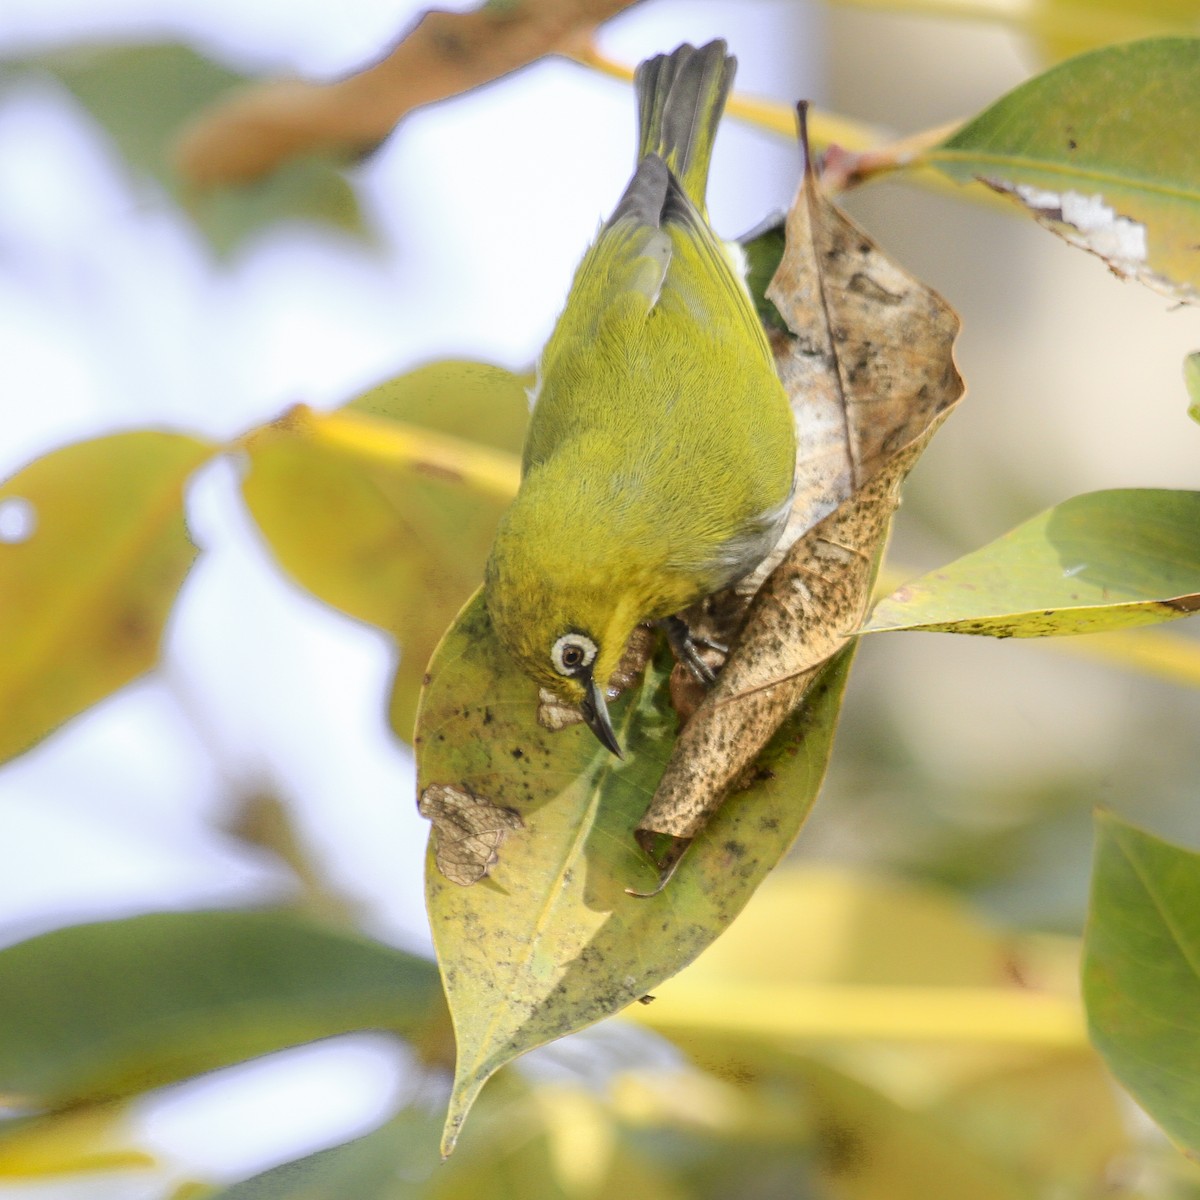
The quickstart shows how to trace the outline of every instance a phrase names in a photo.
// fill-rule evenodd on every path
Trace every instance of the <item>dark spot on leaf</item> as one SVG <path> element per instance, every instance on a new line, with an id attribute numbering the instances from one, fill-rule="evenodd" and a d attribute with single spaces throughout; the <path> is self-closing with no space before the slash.
<path id="1" fill-rule="evenodd" d="M 865 1160 L 864 1139 L 860 1131 L 848 1125 L 830 1121 L 822 1124 L 815 1134 L 815 1146 L 817 1153 L 831 1174 L 851 1175 L 860 1172 Z"/>
<path id="2" fill-rule="evenodd" d="M 740 858 L 745 855 L 746 851 L 745 845 L 737 840 L 732 839 L 723 843 L 723 848 L 732 858 Z"/>
<path id="3" fill-rule="evenodd" d="M 849 280 L 847 284 L 848 290 L 856 293 L 880 305 L 895 306 L 903 301 L 903 295 L 891 292 L 884 288 L 876 281 L 868 275 L 862 272 L 856 272 Z"/>
<path id="4" fill-rule="evenodd" d="M 516 747 L 511 751 L 511 755 L 514 759 L 518 760 L 524 757 L 524 751 L 520 747 Z"/>
<path id="5" fill-rule="evenodd" d="M 425 672 L 422 677 L 422 686 L 428 686 L 432 680 L 432 676 L 429 672 Z"/>
<path id="6" fill-rule="evenodd" d="M 1164 608 L 1183 613 L 1192 613 L 1200 611 L 1200 594 L 1191 594 L 1162 601 Z"/>
<path id="7" fill-rule="evenodd" d="M 1073 151 L 1077 149 L 1078 144 L 1074 138 L 1069 138 L 1067 142 L 1067 147 L 1069 151 Z"/>
<path id="8" fill-rule="evenodd" d="M 482 724 L 486 726 L 492 723 L 494 716 L 491 709 L 485 707 L 483 713 Z"/>
<path id="9" fill-rule="evenodd" d="M 140 610 L 135 608 L 124 611 L 119 618 L 114 632 L 117 640 L 123 640 L 135 645 L 139 644 L 146 640 L 151 634 L 151 628 L 144 615 Z"/>

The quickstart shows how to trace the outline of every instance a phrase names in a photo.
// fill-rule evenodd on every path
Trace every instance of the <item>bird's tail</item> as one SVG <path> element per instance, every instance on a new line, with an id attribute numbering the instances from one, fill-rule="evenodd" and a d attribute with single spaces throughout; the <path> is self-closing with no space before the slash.
<path id="1" fill-rule="evenodd" d="M 714 138 L 736 70 L 736 59 L 728 53 L 724 40 L 715 40 L 698 49 L 685 43 L 671 53 L 648 59 L 639 66 L 634 77 L 639 103 L 639 163 L 648 153 L 660 157 L 679 180 L 693 205 L 705 214 L 705 193 Z"/>

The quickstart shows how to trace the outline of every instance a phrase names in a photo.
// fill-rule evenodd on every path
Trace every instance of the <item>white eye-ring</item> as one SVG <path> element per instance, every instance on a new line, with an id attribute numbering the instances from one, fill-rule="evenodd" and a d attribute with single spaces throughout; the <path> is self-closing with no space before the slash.
<path id="1" fill-rule="evenodd" d="M 558 638 L 551 648 L 551 661 L 556 672 L 565 677 L 571 677 L 590 666 L 594 661 L 598 652 L 596 644 L 588 637 L 579 633 L 569 633 Z"/>

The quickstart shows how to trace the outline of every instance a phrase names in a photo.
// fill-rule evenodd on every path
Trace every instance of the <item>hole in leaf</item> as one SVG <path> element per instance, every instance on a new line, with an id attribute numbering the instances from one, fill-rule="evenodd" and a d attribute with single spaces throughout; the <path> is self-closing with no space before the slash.
<path id="1" fill-rule="evenodd" d="M 12 497 L 0 501 L 0 543 L 15 544 L 27 541 L 34 533 L 37 523 L 36 507 L 28 500 L 18 497 Z"/>

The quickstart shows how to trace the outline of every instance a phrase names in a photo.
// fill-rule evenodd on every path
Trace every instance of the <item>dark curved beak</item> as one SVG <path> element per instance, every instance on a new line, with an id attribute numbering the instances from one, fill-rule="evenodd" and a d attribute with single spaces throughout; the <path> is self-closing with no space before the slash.
<path id="1" fill-rule="evenodd" d="M 603 689 L 589 674 L 586 680 L 586 693 L 580 704 L 580 709 L 589 728 L 603 746 L 619 758 L 624 757 L 611 722 Z"/>

